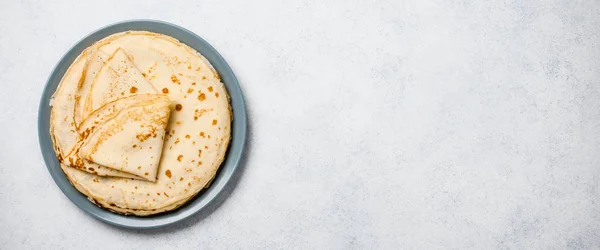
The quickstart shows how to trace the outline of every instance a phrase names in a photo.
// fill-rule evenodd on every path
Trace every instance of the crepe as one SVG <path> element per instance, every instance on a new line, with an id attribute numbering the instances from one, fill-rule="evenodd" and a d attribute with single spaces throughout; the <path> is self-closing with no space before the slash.
<path id="1" fill-rule="evenodd" d="M 189 200 L 210 183 L 223 160 L 230 140 L 231 113 L 227 92 L 217 73 L 203 56 L 193 49 L 171 37 L 155 33 L 140 31 L 129 31 L 112 35 L 103 39 L 84 51 L 73 63 L 63 78 L 52 99 L 51 124 L 51 132 L 57 156 L 61 162 L 61 166 L 67 177 L 75 187 L 97 205 L 118 213 L 145 216 L 175 209 Z M 124 58 L 118 50 L 122 51 L 153 89 L 168 96 L 171 101 L 171 111 L 158 168 L 155 182 L 144 180 L 103 176 L 93 173 L 82 171 L 69 165 L 64 157 L 73 151 L 80 138 L 75 120 L 84 120 L 84 114 L 77 118 L 74 105 L 79 83 L 89 55 L 93 53 L 103 53 Z M 87 99 L 91 99 L 90 110 L 98 107 L 96 103 L 109 102 L 110 98 L 94 93 L 103 87 L 91 86 Z M 116 87 L 109 87 L 109 92 L 118 94 L 116 98 L 120 98 L 120 92 L 111 90 L 115 88 L 127 91 L 127 87 Z M 91 155 L 91 160 L 98 160 L 96 156 Z M 88 110 L 83 113 L 94 114 Z M 101 77 L 99 71 L 96 78 Z"/>
<path id="2" fill-rule="evenodd" d="M 83 121 L 78 130 L 79 141 L 72 153 L 65 157 L 63 163 L 71 167 L 101 176 L 109 176 L 133 178 L 154 181 L 161 153 L 170 111 L 170 101 L 166 95 L 158 94 L 133 95 L 132 96 L 109 103 L 96 111 Z"/>
<path id="3" fill-rule="evenodd" d="M 75 108 L 74 121 L 76 126 L 80 125 L 82 121 L 84 112 L 84 107 L 94 79 L 97 74 L 104 65 L 110 56 L 110 55 L 98 50 L 94 50 L 86 56 L 86 61 L 79 83 L 77 87 L 77 91 L 75 95 Z"/>
<path id="4" fill-rule="evenodd" d="M 155 181 L 157 169 L 161 154 L 170 111 L 170 99 L 165 95 L 137 95 L 132 97 L 120 99 L 104 106 L 90 115 L 79 128 L 79 133 L 84 136 L 82 145 L 78 154 L 85 159 L 107 167 L 140 177 L 149 181 Z M 120 106 L 124 107 L 120 109 L 114 108 Z"/>
<path id="5" fill-rule="evenodd" d="M 85 119 L 89 114 L 108 103 L 121 98 L 134 94 L 149 94 L 157 92 L 150 83 L 146 80 L 138 69 L 133 64 L 123 49 L 117 48 L 111 56 L 107 60 L 95 76 L 93 80 L 86 98 L 83 110 L 81 114 L 81 119 Z M 80 92 L 85 90 L 80 89 Z M 98 54 L 103 52 L 96 52 Z"/>
<path id="6" fill-rule="evenodd" d="M 124 50 L 119 48 L 110 56 L 104 52 L 94 49 L 86 56 L 86 61 L 77 88 L 75 96 L 74 115 L 73 119 L 76 127 L 80 131 L 77 145 L 65 159 L 65 165 L 101 176 L 111 176 L 144 179 L 154 182 L 157 164 L 148 164 L 143 161 L 139 162 L 117 161 L 114 156 L 110 159 L 102 158 L 98 161 L 92 160 L 92 155 L 83 155 L 81 150 L 84 145 L 91 145 L 82 137 L 81 124 L 90 114 L 90 110 L 103 109 L 109 106 L 118 111 L 127 107 L 110 102 L 141 93 L 156 93 L 152 86 L 132 63 Z M 160 147 L 153 147 L 153 155 L 149 155 L 147 159 L 160 159 Z M 124 159 L 128 159 L 130 152 L 122 152 Z M 128 164 L 136 164 L 140 169 L 136 169 Z M 114 140 L 121 139 L 122 135 L 116 136 Z M 157 132 L 164 134 L 164 128 Z M 144 171 L 140 173 L 141 167 L 145 166 Z M 132 160 L 141 158 L 133 156 Z M 130 89 L 125 94 L 124 89 Z M 106 150 L 99 153 L 107 153 Z M 116 91 L 121 94 L 115 95 Z"/>

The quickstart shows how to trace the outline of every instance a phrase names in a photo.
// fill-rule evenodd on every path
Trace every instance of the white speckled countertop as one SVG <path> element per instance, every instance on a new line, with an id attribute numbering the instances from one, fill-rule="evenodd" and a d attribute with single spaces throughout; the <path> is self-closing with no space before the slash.
<path id="1" fill-rule="evenodd" d="M 138 1 L 24 1 L 0 0 L 0 127 L 4 133 L 0 145 L 0 249 L 163 249 L 167 245 L 176 249 L 422 249 L 443 248 L 466 249 L 600 249 L 600 116 L 600 3 L 596 1 L 443 1 L 439 0 L 381 1 L 304 0 L 280 1 Z M 60 57 L 79 39 L 101 26 L 132 18 L 158 19 L 184 26 L 208 40 L 225 57 L 239 78 L 249 110 L 250 138 L 243 171 L 228 190 L 228 195 L 209 210 L 175 226 L 149 231 L 123 230 L 97 221 L 74 206 L 55 185 L 45 167 L 38 145 L 36 125 L 38 102 L 47 77 Z"/>

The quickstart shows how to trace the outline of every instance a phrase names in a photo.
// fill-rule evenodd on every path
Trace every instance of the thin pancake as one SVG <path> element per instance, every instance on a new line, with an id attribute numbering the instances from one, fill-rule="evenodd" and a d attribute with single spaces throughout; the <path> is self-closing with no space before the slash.
<path id="1" fill-rule="evenodd" d="M 82 124 L 78 131 L 84 136 L 83 143 L 79 151 L 81 157 L 101 165 L 140 177 L 149 181 L 155 181 L 167 125 L 170 112 L 170 99 L 165 95 L 138 95 L 121 99 L 104 106 L 90 115 Z M 119 102 L 129 102 L 127 106 L 115 112 L 114 107 L 119 106 Z"/>
<path id="2" fill-rule="evenodd" d="M 115 100 L 135 94 L 153 94 L 157 92 L 149 82 L 144 77 L 131 61 L 123 49 L 117 48 L 96 75 L 90 88 L 83 110 L 81 119 L 83 120 L 93 112 L 106 104 Z"/>
<path id="3" fill-rule="evenodd" d="M 110 102 L 133 95 L 141 93 L 154 93 L 156 92 L 150 83 L 146 80 L 129 59 L 126 52 L 119 48 L 114 51 L 110 57 L 108 53 L 95 49 L 90 48 L 83 53 L 87 59 L 84 65 L 75 96 L 75 100 L 73 120 L 75 124 L 75 128 L 79 127 L 81 122 L 87 117 L 97 108 L 103 107 Z M 147 179 L 148 177 L 120 170 L 114 166 L 105 166 L 81 157 L 79 149 L 83 144 L 81 135 L 77 135 L 78 144 L 68 155 L 64 157 L 64 163 L 69 166 L 91 173 L 103 176 L 108 176 L 123 177 L 141 179 Z M 126 93 L 124 89 L 130 89 Z M 117 95 L 114 93 L 121 92 Z M 97 107 L 94 105 L 102 105 Z"/>
<path id="4" fill-rule="evenodd" d="M 93 45 L 89 50 L 99 50 L 111 55 L 120 47 L 131 56 L 131 61 L 146 77 L 151 84 L 160 92 L 168 94 L 173 103 L 174 109 L 171 113 L 167 128 L 169 132 L 166 137 L 155 183 L 130 179 L 98 176 L 64 165 L 63 170 L 74 186 L 97 204 L 110 210 L 125 214 L 146 215 L 154 214 L 174 209 L 183 204 L 195 195 L 211 181 L 224 158 L 230 139 L 231 114 L 227 93 L 217 74 L 207 60 L 191 48 L 170 37 L 154 33 L 139 31 L 130 31 L 109 36 Z M 65 89 L 72 83 L 62 82 L 58 91 L 62 96 L 71 94 L 73 90 Z M 72 65 L 72 72 L 78 74 L 77 62 Z M 55 137 L 67 136 L 71 134 L 65 133 Z M 58 103 L 57 108 L 66 104 Z M 67 98 L 59 100 L 68 102 Z"/>
<path id="5" fill-rule="evenodd" d="M 50 105 L 52 106 L 50 116 L 50 130 L 51 138 L 54 144 L 54 149 L 60 162 L 75 168 L 92 173 L 104 176 L 112 176 L 132 178 L 137 178 L 136 176 L 101 166 L 92 162 L 84 160 L 78 157 L 78 153 L 76 149 L 79 147 L 81 138 L 77 131 L 77 127 L 74 117 L 75 102 L 79 83 L 86 63 L 86 58 L 96 50 L 90 49 L 86 49 L 75 60 L 63 77 L 56 91 L 51 98 Z"/>
<path id="6" fill-rule="evenodd" d="M 140 106 L 149 105 L 153 102 L 162 98 L 167 98 L 162 95 L 137 95 L 120 99 L 107 104 L 93 113 L 88 118 L 84 120 L 80 127 L 77 135 L 78 139 L 78 143 L 74 150 L 64 159 L 63 163 L 71 167 L 101 176 L 110 176 L 143 179 L 147 179 L 147 177 L 141 177 L 133 173 L 128 173 L 114 167 L 117 165 L 101 165 L 89 158 L 84 157 L 81 150 L 85 143 L 91 140 L 93 143 L 94 139 L 89 139 L 90 135 L 95 134 L 96 130 L 101 130 L 105 124 L 109 122 L 120 114 L 133 107 Z M 165 133 L 163 128 L 159 133 Z M 160 157 L 159 153 L 156 157 Z M 163 126 L 165 125 L 163 121 Z"/>
<path id="7" fill-rule="evenodd" d="M 75 96 L 75 110 L 74 119 L 76 126 L 80 126 L 83 117 L 85 102 L 87 98 L 94 79 L 97 74 L 104 65 L 110 56 L 110 55 L 98 50 L 94 50 L 87 56 L 86 60 L 80 81 L 78 85 L 78 90 Z"/>

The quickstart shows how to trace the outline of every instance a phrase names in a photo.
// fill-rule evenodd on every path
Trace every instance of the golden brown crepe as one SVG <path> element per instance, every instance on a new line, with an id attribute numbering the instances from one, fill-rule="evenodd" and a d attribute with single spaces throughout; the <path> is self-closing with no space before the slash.
<path id="1" fill-rule="evenodd" d="M 102 114 L 107 114 L 106 109 L 115 112 L 130 112 L 131 107 L 126 105 L 133 105 L 131 101 L 144 101 L 139 98 L 133 98 L 127 101 L 122 100 L 139 93 L 156 93 L 153 87 L 142 75 L 130 60 L 125 51 L 119 48 L 108 58 L 108 54 L 94 48 L 87 57 L 75 96 L 74 118 L 75 124 L 79 131 L 78 144 L 64 160 L 67 165 L 87 172 L 102 176 L 124 177 L 154 181 L 157 169 L 157 162 L 148 165 L 149 159 L 160 159 L 162 145 L 153 147 L 153 151 L 145 152 L 153 154 L 147 156 L 146 161 L 142 161 L 130 152 L 122 152 L 121 161 L 117 160 L 117 156 L 108 154 L 106 146 L 101 147 L 99 154 L 104 157 L 96 157 L 98 160 L 92 160 L 93 155 L 85 145 L 92 145 L 93 138 L 87 138 L 90 132 L 88 131 L 84 139 L 81 126 L 87 121 L 88 126 L 93 123 L 88 118 L 91 109 L 97 115 L 93 122 L 95 129 L 108 126 L 97 120 L 105 118 Z M 167 111 L 162 113 L 165 118 L 162 124 L 156 124 L 163 129 L 154 133 L 164 134 L 169 112 L 168 104 L 164 104 Z M 111 141 L 122 141 L 128 134 L 124 132 L 111 137 Z M 151 139 L 153 144 L 161 143 L 155 139 Z M 138 161 L 129 162 L 129 156 Z M 122 89 L 130 89 L 125 93 Z M 129 134 L 134 133 L 130 128 Z M 112 154 L 119 153 L 112 150 Z M 100 105 L 96 110 L 95 105 Z M 141 134 L 145 131 L 137 131 Z M 132 168 L 130 164 L 136 164 Z M 113 94 L 120 91 L 118 95 Z M 138 165 L 141 169 L 136 169 Z"/>
<path id="2" fill-rule="evenodd" d="M 170 99 L 165 95 L 152 95 L 148 94 L 123 98 L 108 104 L 91 114 L 82 124 L 79 128 L 79 133 L 84 136 L 82 145 L 79 151 L 81 157 L 100 165 L 127 173 L 149 181 L 155 181 L 170 111 Z M 115 106 L 119 106 L 120 102 L 127 102 L 124 108 L 113 112 Z"/>
<path id="3" fill-rule="evenodd" d="M 169 36 L 143 31 L 129 31 L 112 35 L 96 43 L 82 53 L 69 68 L 53 97 L 51 116 L 51 132 L 57 154 L 64 172 L 74 186 L 98 205 L 122 214 L 149 215 L 174 209 L 188 201 L 211 181 L 224 158 L 230 139 L 231 112 L 227 93 L 217 74 L 207 60 L 196 51 Z M 102 176 L 72 167 L 65 158 L 76 151 L 83 135 L 78 132 L 78 126 L 74 121 L 85 121 L 85 114 L 90 114 L 104 105 L 120 98 L 121 93 L 133 86 L 148 93 L 153 89 L 168 96 L 171 102 L 171 111 L 158 168 L 155 182 L 137 179 L 139 172 L 124 172 L 125 168 L 107 168 L 115 171 L 114 175 L 122 173 L 135 176 L 130 178 Z M 107 62 L 96 75 L 86 99 L 90 99 L 89 109 L 83 113 L 75 112 L 75 102 L 84 70 L 93 71 L 91 62 L 85 67 L 92 52 L 113 55 L 111 63 Z M 112 77 L 111 72 L 103 68 L 121 70 L 124 75 L 134 68 L 139 70 L 141 75 L 151 86 L 145 85 L 144 81 L 133 73 L 127 77 L 127 81 Z M 95 79 L 114 79 L 120 83 L 114 87 L 98 86 L 94 85 L 102 82 Z M 109 164 L 108 161 L 98 160 L 103 157 L 83 153 L 89 159 Z M 110 163 L 122 162 L 123 158 L 116 157 L 121 154 L 112 152 L 116 159 L 121 160 Z M 125 154 L 136 153 L 124 150 L 118 152 Z M 122 98 L 134 98 L 126 93 Z M 103 92 L 111 94 L 99 94 L 95 91 Z M 115 142 L 110 148 L 117 147 Z M 126 57 L 132 65 L 127 64 Z M 120 145 L 128 145 L 131 141 Z"/>
<path id="4" fill-rule="evenodd" d="M 81 124 L 83 117 L 85 103 L 87 99 L 89 93 L 93 82 L 97 74 L 104 65 L 110 56 L 110 55 L 98 50 L 92 50 L 86 57 L 86 61 L 83 70 L 75 95 L 75 111 L 74 117 L 75 125 L 78 126 Z"/>
<path id="5" fill-rule="evenodd" d="M 123 49 L 117 48 L 111 56 L 107 60 L 95 76 L 86 98 L 81 118 L 84 119 L 96 110 L 108 103 L 127 96 L 135 94 L 151 94 L 157 92 L 149 82 L 145 79 L 141 73 L 129 59 L 129 58 Z"/>
<path id="6" fill-rule="evenodd" d="M 158 165 L 158 161 L 161 156 L 164 137 L 170 111 L 170 99 L 164 94 L 146 94 L 144 95 L 135 95 L 117 100 L 107 104 L 94 112 L 84 120 L 78 130 L 78 143 L 75 149 L 64 159 L 63 163 L 74 168 L 101 176 L 111 176 L 144 179 L 154 182 Z"/>

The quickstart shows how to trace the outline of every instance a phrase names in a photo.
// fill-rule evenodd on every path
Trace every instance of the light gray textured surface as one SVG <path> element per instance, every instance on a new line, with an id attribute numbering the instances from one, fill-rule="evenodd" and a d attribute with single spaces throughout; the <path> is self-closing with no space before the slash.
<path id="1" fill-rule="evenodd" d="M 79 249 L 160 249 L 166 244 L 180 248 L 313 249 L 469 248 L 600 249 L 600 144 L 600 3 L 596 1 L 451 1 L 261 1 L 147 1 L 135 3 L 128 1 L 8 1 L 0 1 L 0 105 L 3 111 L 0 122 L 4 137 L 0 142 L 0 249 L 54 248 Z M 73 43 L 93 30 L 110 23 L 133 18 L 154 18 L 179 24 L 201 35 L 223 54 L 237 74 L 247 99 L 251 128 L 245 167 L 230 195 L 211 213 L 199 215 L 184 224 L 152 231 L 123 230 L 103 224 L 80 211 L 60 192 L 45 169 L 38 147 L 36 131 L 37 106 L 42 88 L 55 63 Z"/>

